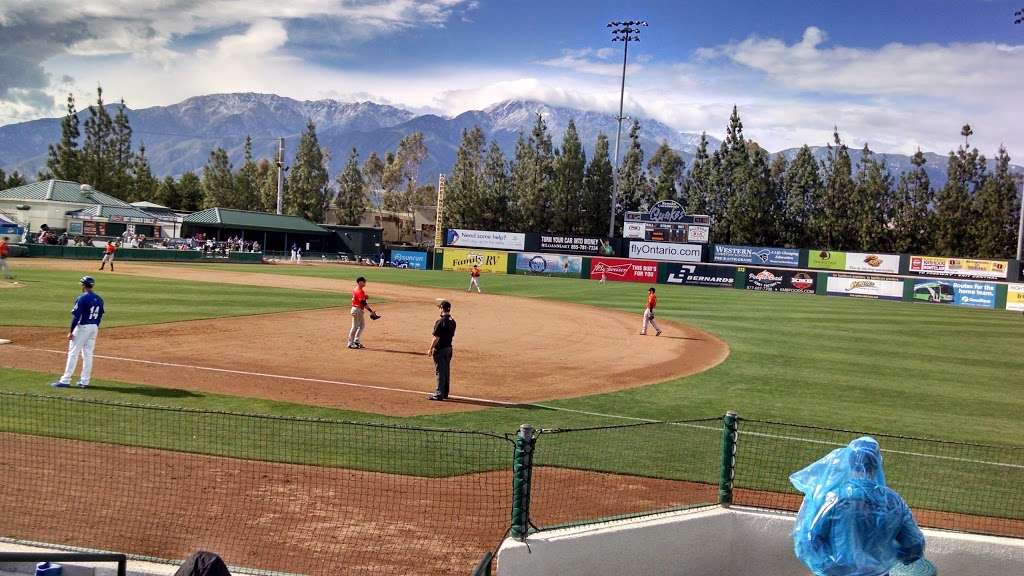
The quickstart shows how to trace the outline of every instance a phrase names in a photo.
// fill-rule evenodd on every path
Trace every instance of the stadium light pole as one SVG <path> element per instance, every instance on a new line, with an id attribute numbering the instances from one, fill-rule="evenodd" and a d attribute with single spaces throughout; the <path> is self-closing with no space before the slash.
<path id="1" fill-rule="evenodd" d="M 1018 261 L 1024 260 L 1024 175 L 1018 174 L 1016 179 L 1020 189 L 1019 202 L 1020 206 L 1019 210 L 1018 239 L 1016 256 Z M 1022 19 L 1024 19 L 1024 11 L 1022 11 Z"/>
<path id="2" fill-rule="evenodd" d="M 640 28 L 649 26 L 646 21 L 630 21 L 612 21 L 606 27 L 611 29 L 613 42 L 619 41 L 624 43 L 623 64 L 620 91 L 620 105 L 617 117 L 617 132 L 614 150 L 614 163 L 613 186 L 611 200 L 609 230 L 608 237 L 613 239 L 616 217 L 616 208 L 618 197 L 619 165 L 619 150 L 623 118 L 624 92 L 629 41 L 639 42 L 639 34 Z"/>

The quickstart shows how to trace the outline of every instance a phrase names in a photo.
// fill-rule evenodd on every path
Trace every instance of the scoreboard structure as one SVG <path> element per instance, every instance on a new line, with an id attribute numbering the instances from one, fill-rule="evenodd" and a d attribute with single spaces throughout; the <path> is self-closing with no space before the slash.
<path id="1" fill-rule="evenodd" d="M 624 219 L 623 237 L 653 242 L 686 243 L 708 244 L 710 235 L 710 217 L 706 215 L 688 215 L 677 201 L 666 200 L 657 203 L 645 212 L 626 212 Z"/>

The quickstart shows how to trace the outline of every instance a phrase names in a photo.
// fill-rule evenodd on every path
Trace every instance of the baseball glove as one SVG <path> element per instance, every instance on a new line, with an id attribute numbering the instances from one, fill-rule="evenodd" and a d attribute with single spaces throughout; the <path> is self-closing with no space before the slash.
<path id="1" fill-rule="evenodd" d="M 372 312 L 369 317 L 372 320 L 376 320 L 380 318 L 382 316 L 375 312 Z"/>

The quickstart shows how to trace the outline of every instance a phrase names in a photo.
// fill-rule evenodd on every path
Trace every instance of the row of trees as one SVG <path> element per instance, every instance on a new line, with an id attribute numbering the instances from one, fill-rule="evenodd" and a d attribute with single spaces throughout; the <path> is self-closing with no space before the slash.
<path id="1" fill-rule="evenodd" d="M 983 155 L 967 145 L 971 127 L 964 126 L 965 144 L 948 156 L 948 182 L 938 191 L 931 186 L 921 151 L 912 157 L 913 168 L 895 177 L 882 159 L 865 145 L 856 166 L 837 131 L 820 161 L 806 144 L 790 161 L 779 153 L 773 157 L 745 135 L 735 107 L 719 149 L 711 151 L 703 135 L 691 167 L 665 142 L 647 159 L 640 143 L 640 122 L 632 123 L 621 162 L 616 230 L 621 230 L 623 212 L 645 209 L 658 200 L 677 200 L 692 213 L 713 217 L 712 240 L 720 243 L 814 247 L 842 250 L 921 252 L 1006 258 L 1013 256 L 1020 203 L 1006 150 L 1000 147 L 991 172 Z M 557 147 L 543 118 L 538 115 L 530 133 L 520 133 L 511 162 L 496 142 L 488 142 L 479 126 L 465 131 L 448 182 L 444 225 L 455 227 L 600 235 L 607 233 L 614 173 L 606 135 L 598 135 L 589 162 L 574 122 L 569 123 Z M 235 170 L 224 148 L 213 149 L 200 175 L 189 171 L 178 178 L 154 179 L 142 145 L 132 150 L 132 132 L 123 100 L 110 117 L 99 89 L 81 134 L 74 98 L 69 95 L 60 141 L 50 147 L 46 171 L 38 175 L 86 183 L 127 201 L 148 200 L 180 210 L 196 210 L 212 206 L 274 212 L 277 193 L 277 165 L 269 159 L 254 159 L 251 138 L 246 139 L 242 166 Z M 332 182 L 328 168 L 331 153 L 320 146 L 314 124 L 310 121 L 301 137 L 285 181 L 284 212 L 322 223 L 332 204 L 341 223 L 357 224 L 369 209 L 407 212 L 436 202 L 434 186 L 417 186 L 420 168 L 428 152 L 421 132 L 405 136 L 395 150 L 380 156 L 372 152 L 362 163 L 357 150 L 351 150 L 345 167 Z M 24 178 L 0 173 L 0 186 L 20 185 Z"/>
<path id="2" fill-rule="evenodd" d="M 625 211 L 644 210 L 658 200 L 676 200 L 691 213 L 712 216 L 712 240 L 719 243 L 925 253 L 1006 258 L 1014 257 L 1020 203 L 1005 147 L 998 150 L 993 171 L 989 172 L 985 157 L 967 145 L 970 127 L 964 126 L 965 145 L 949 155 L 947 184 L 937 191 L 931 187 L 924 154 L 919 151 L 912 158 L 913 168 L 895 177 L 882 159 L 865 145 L 856 166 L 837 131 L 820 162 L 805 144 L 790 161 L 780 153 L 773 158 L 756 143 L 745 138 L 739 112 L 734 108 L 720 149 L 711 152 L 703 135 L 689 171 L 683 159 L 664 142 L 646 162 L 640 140 L 640 123 L 633 122 L 620 169 L 617 231 Z M 613 175 L 606 136 L 599 135 L 588 163 L 574 123 L 567 125 L 560 148 L 554 147 L 543 118 L 538 117 L 530 133 L 520 135 L 512 161 L 508 161 L 495 141 L 489 144 L 479 127 L 465 131 L 448 184 L 445 213 L 448 226 L 510 231 L 521 230 L 604 235 L 607 231 Z"/>
<path id="3" fill-rule="evenodd" d="M 89 107 L 83 137 L 74 97 L 69 94 L 59 142 L 50 146 L 45 170 L 37 175 L 40 180 L 54 178 L 85 183 L 128 202 L 149 201 L 185 211 L 216 207 L 273 212 L 276 208 L 278 171 L 276 161 L 254 158 L 252 138 L 245 140 L 243 163 L 236 171 L 223 147 L 212 150 L 200 176 L 190 170 L 177 178 L 168 176 L 161 180 L 153 177 L 142 143 L 136 151 L 132 146 L 132 131 L 123 99 L 111 118 L 99 87 L 95 105 Z M 316 222 L 324 222 L 329 207 L 334 203 L 342 223 L 358 224 L 366 210 L 408 211 L 417 206 L 436 203 L 436 190 L 431 186 L 417 186 L 419 170 L 428 153 L 422 133 L 409 134 L 401 140 L 396 150 L 380 156 L 373 152 L 360 166 L 358 151 L 352 149 L 347 167 L 332 184 L 328 172 L 330 152 L 320 146 L 314 124 L 310 121 L 300 139 L 285 179 L 283 211 L 287 214 L 299 215 Z M 26 183 L 16 172 L 9 177 L 0 172 L 0 189 Z"/>

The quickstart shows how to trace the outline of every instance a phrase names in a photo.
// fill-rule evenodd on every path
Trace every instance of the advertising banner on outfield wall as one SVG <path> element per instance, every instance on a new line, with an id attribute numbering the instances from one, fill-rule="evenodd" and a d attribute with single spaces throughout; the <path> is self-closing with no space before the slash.
<path id="1" fill-rule="evenodd" d="M 525 249 L 526 234 L 520 233 L 514 233 L 458 229 L 447 229 L 445 246 L 465 247 L 488 248 L 520 251 Z"/>
<path id="2" fill-rule="evenodd" d="M 799 267 L 800 250 L 796 249 L 724 245 L 714 245 L 714 251 L 713 262 L 720 263 L 727 263 Z"/>
<path id="3" fill-rule="evenodd" d="M 912 255 L 910 259 L 909 272 L 914 274 L 993 279 L 1006 279 L 1008 274 L 1008 261 L 998 261 L 958 258 L 937 257 Z"/>
<path id="4" fill-rule="evenodd" d="M 813 268 L 853 272 L 864 272 L 876 274 L 899 274 L 900 255 L 888 254 L 809 250 L 808 267 Z"/>
<path id="5" fill-rule="evenodd" d="M 701 262 L 702 246 L 698 244 L 682 244 L 655 242 L 633 241 L 629 245 L 629 259 L 645 259 L 672 262 Z"/>
<path id="6" fill-rule="evenodd" d="M 1009 284 L 1007 292 L 1007 301 L 1006 308 L 1007 310 L 1024 312 L 1024 284 Z"/>
<path id="7" fill-rule="evenodd" d="M 556 235 L 540 234 L 538 250 L 544 252 L 550 252 L 570 254 L 596 255 L 605 256 L 615 256 L 615 247 L 607 238 L 570 235 Z"/>
<path id="8" fill-rule="evenodd" d="M 838 274 L 830 274 L 827 279 L 826 291 L 828 295 L 877 299 L 896 300 L 901 300 L 903 296 L 904 281 L 890 278 L 870 276 L 854 276 Z"/>
<path id="9" fill-rule="evenodd" d="M 423 270 L 427 269 L 427 252 L 392 250 L 390 262 L 391 266 L 396 268 L 419 269 Z"/>
<path id="10" fill-rule="evenodd" d="M 967 280 L 939 280 L 928 279 L 924 280 L 914 280 L 913 300 L 938 304 L 951 304 L 961 306 L 977 308 L 994 308 L 996 299 L 996 285 L 991 283 L 978 282 Z"/>
<path id="11" fill-rule="evenodd" d="M 443 270 L 468 271 L 477 264 L 482 272 L 502 274 L 507 274 L 508 258 L 508 253 L 481 250 L 445 248 L 443 254 Z"/>
<path id="12" fill-rule="evenodd" d="M 667 284 L 733 288 L 735 284 L 735 269 L 731 267 L 724 267 L 701 264 L 668 264 Z"/>
<path id="13" fill-rule="evenodd" d="M 571 276 L 577 278 L 581 277 L 583 257 L 577 256 L 530 253 L 518 253 L 516 257 L 516 273 L 527 274 L 560 275 Z"/>
<path id="14" fill-rule="evenodd" d="M 745 269 L 746 275 L 746 289 L 760 291 L 783 292 L 793 292 L 815 294 L 816 273 L 795 272 L 786 270 L 763 268 L 753 268 L 749 267 Z"/>
<path id="15" fill-rule="evenodd" d="M 593 258 L 591 262 L 590 277 L 598 281 L 603 277 L 610 281 L 656 283 L 658 274 L 658 263 L 653 261 L 631 260 L 603 258 Z"/>

